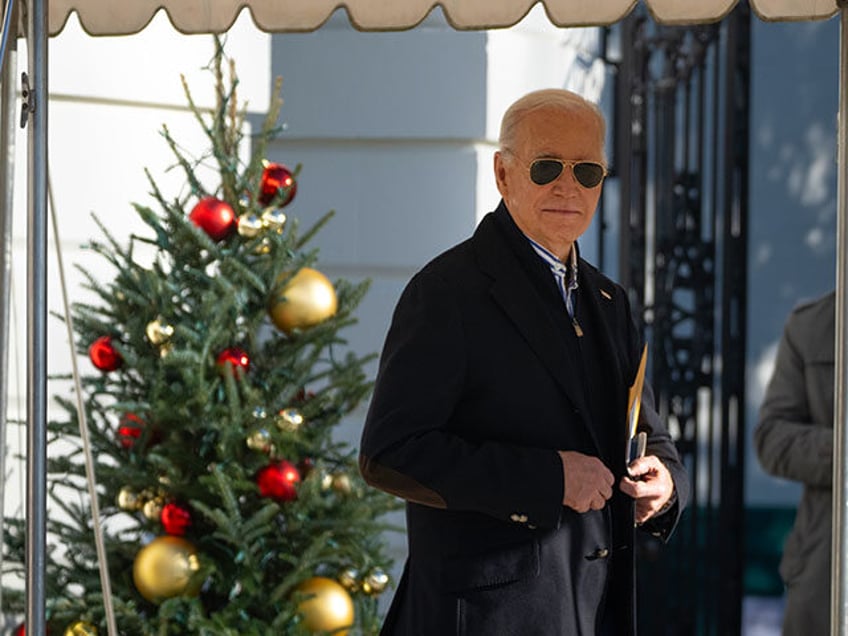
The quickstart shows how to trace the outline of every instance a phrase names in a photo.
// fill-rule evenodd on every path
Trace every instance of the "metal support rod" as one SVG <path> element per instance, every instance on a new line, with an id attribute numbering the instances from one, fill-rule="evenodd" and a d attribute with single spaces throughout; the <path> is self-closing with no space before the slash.
<path id="1" fill-rule="evenodd" d="M 846 396 L 848 377 L 848 322 L 846 318 L 846 294 L 848 286 L 848 197 L 845 192 L 848 187 L 848 149 L 845 144 L 848 131 L 848 87 L 845 75 L 848 71 L 848 3 L 842 0 L 840 4 L 841 10 L 839 77 L 839 93 L 837 143 L 837 245 L 835 337 L 834 426 L 833 475 L 833 554 L 831 578 L 831 636 L 848 636 L 848 560 L 845 555 L 848 548 L 848 467 L 848 446 L 845 441 L 848 428 L 848 413 L 846 409 Z"/>
<path id="2" fill-rule="evenodd" d="M 12 236 L 14 209 L 14 188 L 16 124 L 15 117 L 17 61 L 17 16 L 10 16 L 10 24 L 15 25 L 15 33 L 11 35 L 0 69 L 0 546 L 5 533 L 5 516 L 6 452 L 9 372 L 8 374 L 11 288 L 12 247 Z M 0 612 L 4 608 L 1 587 L 0 589 Z"/>
<path id="3" fill-rule="evenodd" d="M 46 417 L 46 385 L 47 251 L 47 177 L 46 173 L 47 145 L 47 43 L 48 25 L 47 0 L 31 0 L 28 16 L 28 51 L 31 91 L 29 108 L 28 159 L 27 285 L 28 295 L 27 344 L 27 496 L 26 588 L 27 596 L 26 629 L 28 636 L 45 636 L 46 632 Z"/>

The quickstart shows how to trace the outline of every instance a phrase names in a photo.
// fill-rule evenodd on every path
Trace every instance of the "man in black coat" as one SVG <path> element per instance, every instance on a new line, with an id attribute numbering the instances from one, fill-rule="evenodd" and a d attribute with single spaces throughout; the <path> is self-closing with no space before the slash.
<path id="1" fill-rule="evenodd" d="M 503 202 L 480 223 L 473 237 L 434 259 L 411 280 L 398 303 L 381 358 L 376 387 L 361 440 L 360 468 L 368 483 L 407 500 L 408 561 L 381 633 L 395 635 L 563 636 L 626 635 L 634 634 L 634 525 L 665 539 L 675 526 L 688 495 L 688 482 L 672 441 L 655 412 L 650 389 L 644 391 L 638 430 L 647 433 L 647 454 L 628 465 L 627 393 L 638 372 L 641 344 L 624 290 L 579 257 L 576 241 L 589 226 L 599 200 L 605 169 L 603 117 L 597 107 L 572 92 L 554 89 L 532 92 L 511 105 L 504 117 L 493 168 Z"/>

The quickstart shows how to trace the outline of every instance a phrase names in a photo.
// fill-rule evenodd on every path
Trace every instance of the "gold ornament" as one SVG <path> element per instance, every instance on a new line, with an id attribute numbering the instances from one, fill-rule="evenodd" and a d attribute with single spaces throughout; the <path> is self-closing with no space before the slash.
<path id="1" fill-rule="evenodd" d="M 160 518 L 163 505 L 162 498 L 156 497 L 146 501 L 142 507 L 142 512 L 146 518 L 152 521 L 158 521 Z"/>
<path id="2" fill-rule="evenodd" d="M 148 323 L 145 329 L 145 333 L 149 341 L 154 345 L 161 345 L 165 344 L 170 340 L 174 333 L 174 327 L 166 324 L 162 324 L 161 319 L 157 319 Z"/>
<path id="3" fill-rule="evenodd" d="M 263 221 L 259 216 L 254 213 L 249 212 L 241 215 L 238 220 L 238 233 L 245 238 L 252 238 L 257 236 L 262 230 L 264 226 Z"/>
<path id="4" fill-rule="evenodd" d="M 259 244 L 254 248 L 254 253 L 261 255 L 270 253 L 271 249 L 271 243 L 267 238 L 263 237 Z"/>
<path id="5" fill-rule="evenodd" d="M 272 447 L 270 434 L 267 429 L 261 428 L 262 429 L 257 429 L 250 433 L 246 439 L 246 443 L 249 448 L 263 452 L 268 452 Z"/>
<path id="6" fill-rule="evenodd" d="M 302 415 L 297 409 L 291 408 L 280 410 L 275 420 L 276 425 L 280 430 L 290 432 L 295 432 L 299 430 L 305 420 Z"/>
<path id="7" fill-rule="evenodd" d="M 136 556 L 133 566 L 133 580 L 140 594 L 149 601 L 157 604 L 169 598 L 177 596 L 196 596 L 199 591 L 201 581 L 193 580 L 193 575 L 198 571 L 200 566 L 195 547 L 188 541 L 179 537 L 169 535 L 158 537 L 142 548 Z"/>
<path id="8" fill-rule="evenodd" d="M 97 628 L 89 622 L 77 621 L 65 629 L 64 636 L 97 636 L 98 632 Z"/>
<path id="9" fill-rule="evenodd" d="M 346 495 L 352 493 L 352 483 L 349 475 L 343 472 L 336 472 L 331 475 L 331 486 L 338 493 Z"/>
<path id="10" fill-rule="evenodd" d="M 334 475 L 323 470 L 322 470 L 320 474 L 321 483 L 321 487 L 323 491 L 328 491 L 333 487 Z"/>
<path id="11" fill-rule="evenodd" d="M 358 591 L 360 585 L 359 580 L 360 575 L 358 569 L 350 567 L 341 571 L 338 576 L 338 579 L 342 586 L 350 592 L 354 592 Z"/>
<path id="12" fill-rule="evenodd" d="M 274 231 L 278 233 L 282 233 L 287 219 L 286 214 L 279 209 L 273 208 L 268 208 L 263 213 L 261 218 L 263 226 L 269 230 Z"/>
<path id="13" fill-rule="evenodd" d="M 169 342 L 164 344 L 159 347 L 159 352 L 160 358 L 166 358 L 174 349 L 173 343 Z"/>
<path id="14" fill-rule="evenodd" d="M 117 504 L 120 509 L 129 512 L 134 512 L 139 510 L 143 504 L 138 494 L 133 489 L 128 486 L 124 486 L 119 492 L 117 498 Z"/>
<path id="15" fill-rule="evenodd" d="M 278 278 L 278 285 L 282 285 L 272 295 L 269 311 L 273 323 L 288 335 L 296 329 L 302 329 L 316 325 L 334 315 L 337 309 L 337 298 L 332 284 L 326 276 L 315 269 L 304 267 L 284 284 L 285 274 Z"/>
<path id="16" fill-rule="evenodd" d="M 381 568 L 373 568 L 362 581 L 362 589 L 366 594 L 375 595 L 382 593 L 388 585 L 389 579 L 388 575 Z"/>
<path id="17" fill-rule="evenodd" d="M 303 623 L 306 628 L 314 632 L 331 632 L 336 636 L 346 636 L 349 627 L 354 623 L 354 607 L 351 598 L 342 585 L 332 579 L 324 577 L 312 577 L 297 586 L 296 591 L 306 596 L 298 605 L 298 612 L 303 618 Z"/>

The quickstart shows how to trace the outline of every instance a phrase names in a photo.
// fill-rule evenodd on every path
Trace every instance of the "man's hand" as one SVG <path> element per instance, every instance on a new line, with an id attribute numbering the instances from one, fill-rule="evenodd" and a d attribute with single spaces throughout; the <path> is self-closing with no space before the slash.
<path id="1" fill-rule="evenodd" d="M 673 493 L 674 486 L 670 473 L 663 463 L 655 456 L 651 455 L 636 459 L 629 465 L 628 470 L 630 477 L 624 476 L 620 483 L 620 490 L 635 499 L 635 521 L 637 525 L 644 523 L 658 512 L 669 500 Z"/>
<path id="2" fill-rule="evenodd" d="M 612 487 L 614 483 L 614 477 L 610 470 L 597 458 L 573 451 L 558 451 L 562 461 L 564 481 L 564 488 L 563 505 L 570 507 L 579 513 L 584 513 L 591 509 L 596 510 L 602 509 L 607 501 L 612 495 Z"/>

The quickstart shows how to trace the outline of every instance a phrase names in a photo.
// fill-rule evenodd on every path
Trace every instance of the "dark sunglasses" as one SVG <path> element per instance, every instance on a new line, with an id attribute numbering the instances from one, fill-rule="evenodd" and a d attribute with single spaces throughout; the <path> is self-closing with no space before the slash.
<path id="1" fill-rule="evenodd" d="M 566 166 L 570 166 L 575 179 L 582 186 L 586 188 L 595 188 L 601 183 L 606 175 L 606 170 L 601 164 L 588 161 L 564 161 L 556 159 L 537 159 L 530 164 L 530 179 L 537 185 L 546 185 L 554 181 L 559 177 Z"/>

